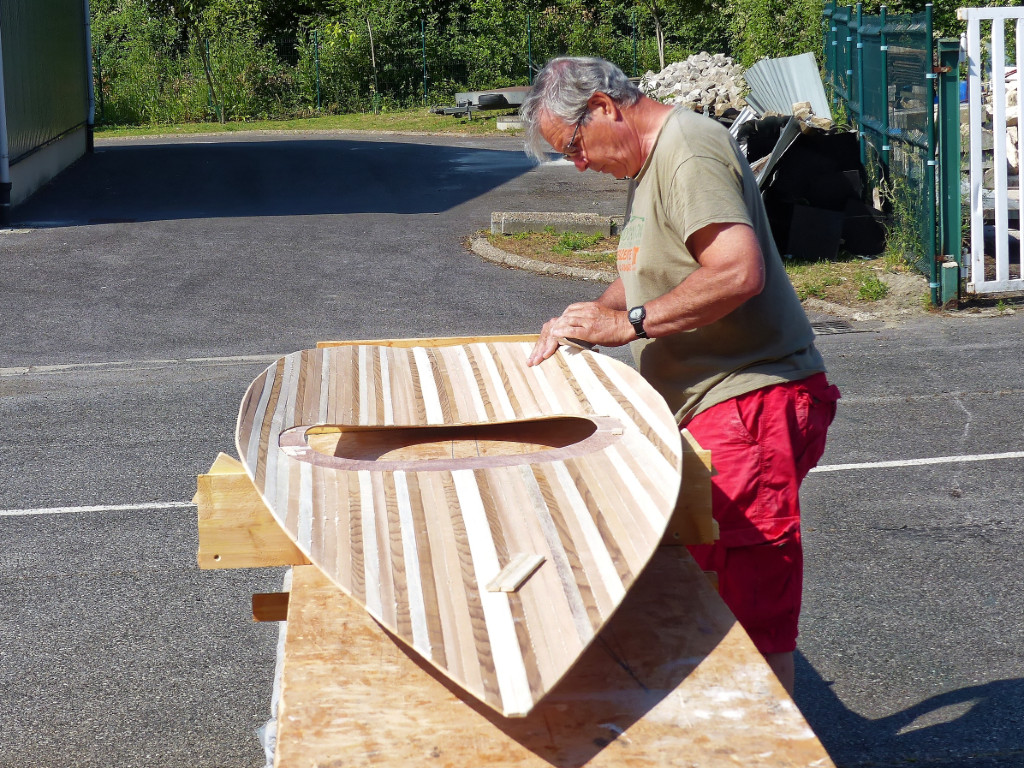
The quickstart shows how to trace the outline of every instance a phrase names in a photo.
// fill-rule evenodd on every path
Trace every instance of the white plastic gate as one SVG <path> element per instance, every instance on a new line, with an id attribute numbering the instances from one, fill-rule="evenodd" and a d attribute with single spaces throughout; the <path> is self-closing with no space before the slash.
<path id="1" fill-rule="evenodd" d="M 1020 235 L 1020 157 L 1016 157 L 1017 187 L 1013 191 L 1008 188 L 1008 148 L 1011 154 L 1018 151 L 1008 139 L 1008 126 L 1018 138 L 1020 127 L 1024 127 L 1024 104 L 1021 99 L 1021 64 L 1024 59 L 1024 7 L 1006 8 L 966 8 L 958 10 L 958 18 L 967 21 L 966 47 L 969 91 L 970 166 L 970 268 L 967 291 L 980 294 L 1024 291 L 1024 252 L 1018 247 L 1010 248 L 1009 218 L 1012 211 L 1017 221 L 1016 243 L 1024 243 Z M 1014 20 L 1015 49 L 1013 59 L 1018 65 L 1008 69 L 1006 65 L 1005 25 Z M 993 175 L 989 184 L 985 184 L 984 149 L 990 136 Z M 988 260 L 985 251 L 985 231 L 986 209 L 994 221 L 994 248 L 990 230 Z M 990 27 L 987 50 L 982 45 L 982 23 Z M 1018 94 L 1015 105 L 1007 105 L 1008 86 Z M 982 112 L 985 99 L 991 102 L 991 120 Z"/>

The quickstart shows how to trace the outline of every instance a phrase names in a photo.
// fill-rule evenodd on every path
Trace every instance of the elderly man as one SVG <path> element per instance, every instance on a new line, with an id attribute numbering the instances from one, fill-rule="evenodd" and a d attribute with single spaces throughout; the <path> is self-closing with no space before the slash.
<path id="1" fill-rule="evenodd" d="M 630 345 L 641 374 L 664 396 L 678 419 L 710 453 L 718 474 L 713 478 L 712 502 L 721 537 L 715 544 L 690 548 L 700 566 L 718 572 L 721 595 L 785 686 L 791 692 L 802 585 L 799 485 L 821 456 L 840 392 L 826 381 L 824 363 L 814 344 L 814 333 L 783 269 L 752 172 L 725 128 L 702 115 L 648 98 L 615 66 L 598 58 L 557 58 L 545 65 L 521 110 L 529 153 L 542 160 L 552 147 L 583 171 L 588 168 L 636 182 L 630 215 L 622 231 L 617 256 L 618 279 L 595 301 L 576 303 L 545 324 L 528 363 L 535 366 L 553 354 L 562 338 L 579 339 L 605 346 Z"/>

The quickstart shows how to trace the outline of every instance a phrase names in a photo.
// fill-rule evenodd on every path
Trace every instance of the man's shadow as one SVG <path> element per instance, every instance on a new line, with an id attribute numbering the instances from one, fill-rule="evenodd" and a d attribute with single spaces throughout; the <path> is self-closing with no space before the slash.
<path id="1" fill-rule="evenodd" d="M 991 768 L 1017 768 L 1024 765 L 1024 678 L 997 680 L 936 695 L 894 714 L 876 719 L 866 718 L 848 709 L 832 689 L 832 683 L 823 679 L 803 656 L 797 652 L 796 703 L 838 767 L 912 765 L 916 768 L 948 768 L 963 766 Z"/>

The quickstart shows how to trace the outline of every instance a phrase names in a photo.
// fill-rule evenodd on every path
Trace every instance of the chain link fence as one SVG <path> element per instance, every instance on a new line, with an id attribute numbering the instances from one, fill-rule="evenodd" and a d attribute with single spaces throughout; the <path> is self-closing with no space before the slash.
<path id="1" fill-rule="evenodd" d="M 889 251 L 902 251 L 902 255 L 930 279 L 932 288 L 937 290 L 936 239 L 936 156 L 934 121 L 935 86 L 933 68 L 934 46 L 930 5 L 923 13 L 899 15 L 864 15 L 860 3 L 852 7 L 839 7 L 834 2 L 823 11 L 826 24 L 826 82 L 831 88 L 835 102 L 860 133 L 861 157 L 876 188 L 881 190 L 890 205 L 893 222 L 889 232 Z"/>

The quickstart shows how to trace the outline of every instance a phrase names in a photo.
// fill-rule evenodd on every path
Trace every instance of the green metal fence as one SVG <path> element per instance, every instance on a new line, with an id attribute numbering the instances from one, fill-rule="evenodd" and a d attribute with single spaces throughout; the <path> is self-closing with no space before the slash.
<path id="1" fill-rule="evenodd" d="M 825 79 L 837 111 L 843 113 L 860 134 L 861 158 L 874 185 L 882 190 L 891 208 L 890 250 L 899 251 L 929 279 L 933 304 L 943 303 L 956 293 L 957 285 L 942 287 L 944 253 L 958 260 L 960 252 L 959 125 L 958 88 L 936 88 L 940 74 L 956 83 L 958 67 L 936 64 L 949 56 L 948 45 L 938 57 L 938 43 L 933 34 L 931 3 L 921 13 L 891 16 L 883 5 L 879 15 L 863 15 L 863 4 L 842 7 L 833 2 L 824 9 L 825 45 Z M 939 174 L 940 159 L 948 166 Z M 950 143 L 955 143 L 955 152 L 946 151 Z M 936 123 L 936 103 L 939 111 L 939 127 Z M 941 99 L 936 100 L 937 90 L 941 90 Z"/>

